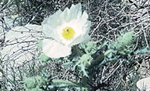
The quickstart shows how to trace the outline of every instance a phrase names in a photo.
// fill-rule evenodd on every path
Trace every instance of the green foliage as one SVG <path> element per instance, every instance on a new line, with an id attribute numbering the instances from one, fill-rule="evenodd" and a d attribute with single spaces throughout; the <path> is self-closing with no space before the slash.
<path id="1" fill-rule="evenodd" d="M 79 73 L 83 75 L 82 76 L 88 77 L 88 74 L 86 70 L 87 68 L 87 66 L 91 65 L 91 63 L 93 59 L 91 56 L 92 55 L 86 54 L 82 55 L 82 56 L 75 64 L 73 68 L 73 70 L 74 70 L 78 69 Z"/>
<path id="2" fill-rule="evenodd" d="M 41 54 L 39 60 L 43 62 L 46 62 L 50 60 L 50 58 L 44 54 Z"/>
<path id="3" fill-rule="evenodd" d="M 125 34 L 121 34 L 117 39 L 113 46 L 117 49 L 115 50 L 119 50 L 120 51 L 121 50 L 130 44 L 133 40 L 135 35 L 134 36 L 134 32 L 126 32 Z"/>
<path id="4" fill-rule="evenodd" d="M 35 77 L 30 77 L 26 78 L 23 80 L 24 86 L 24 88 L 28 91 L 28 90 L 33 91 L 42 91 L 40 88 L 41 85 L 45 83 L 44 79 L 40 76 L 33 76 Z"/>
<path id="5" fill-rule="evenodd" d="M 81 83 L 74 82 L 66 80 L 58 79 L 53 79 L 52 82 L 52 84 L 48 86 L 50 90 L 55 90 L 53 89 L 57 87 L 59 89 L 60 88 L 64 88 L 64 91 L 67 90 L 68 91 L 69 87 L 72 87 L 76 89 L 76 91 L 89 91 L 87 89 L 87 87 L 86 87 Z M 84 89 L 85 90 L 83 90 L 83 89 Z"/>
<path id="6" fill-rule="evenodd" d="M 87 54 L 84 54 L 80 59 L 78 62 L 80 63 L 78 64 L 83 64 L 85 67 L 90 65 L 93 58 L 92 59 L 91 55 Z"/>
<path id="7" fill-rule="evenodd" d="M 102 46 L 97 46 L 97 42 L 99 41 L 90 41 L 86 43 L 83 43 L 79 44 L 79 48 L 83 49 L 85 53 L 92 55 L 92 54 L 96 53 L 97 50 L 101 49 Z"/>
<path id="8" fill-rule="evenodd" d="M 146 53 L 150 54 L 150 49 L 148 47 L 144 47 L 146 48 L 139 49 L 134 52 L 136 54 L 141 54 Z"/>
<path id="9" fill-rule="evenodd" d="M 37 43 L 38 49 L 42 49 L 42 40 L 38 40 L 38 45 Z"/>
<path id="10" fill-rule="evenodd" d="M 136 36 L 135 36 L 134 32 L 127 32 L 125 33 L 120 35 L 115 42 L 109 45 L 110 50 L 115 53 L 117 53 L 117 52 L 123 55 L 127 54 L 133 51 L 130 49 L 131 45 L 131 44 L 134 40 Z M 107 54 L 109 53 L 104 53 Z"/>
<path id="11" fill-rule="evenodd" d="M 89 68 L 96 65 L 100 63 L 99 61 L 102 61 L 99 59 L 103 58 L 100 56 L 101 54 L 100 55 L 96 53 L 99 48 L 100 50 L 101 46 L 98 47 L 96 43 L 98 42 L 90 41 L 86 43 L 82 43 L 78 46 L 80 47 L 76 47 L 76 50 L 75 50 L 77 54 L 81 54 L 81 57 L 77 57 L 77 59 L 72 60 L 72 62 L 74 65 L 72 70 L 80 72 L 78 73 L 82 75 L 81 76 L 89 77 L 88 74 L 88 70 L 87 72 L 88 68 Z M 96 61 L 93 61 L 93 57 L 94 58 L 97 56 L 99 56 Z M 91 56 L 94 55 L 95 55 L 95 56 Z"/>
<path id="12" fill-rule="evenodd" d="M 92 41 L 88 41 L 90 42 L 86 43 L 85 48 L 84 46 L 86 53 L 93 54 L 97 51 L 97 49 L 96 42 Z"/>
<path id="13" fill-rule="evenodd" d="M 58 79 L 54 79 L 53 81 L 52 79 L 53 84 L 57 85 L 61 84 L 62 86 L 62 84 L 69 85 L 77 87 L 80 87 L 82 85 L 74 82 L 73 82 L 65 80 Z"/>
<path id="14" fill-rule="evenodd" d="M 3 5 L 6 5 L 8 2 L 8 0 L 0 0 L 1 3 L 2 1 Z"/>

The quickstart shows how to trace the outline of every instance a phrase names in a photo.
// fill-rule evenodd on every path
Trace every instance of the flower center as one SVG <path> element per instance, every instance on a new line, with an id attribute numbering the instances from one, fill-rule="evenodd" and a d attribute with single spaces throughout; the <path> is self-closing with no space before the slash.
<path id="1" fill-rule="evenodd" d="M 75 34 L 75 32 L 73 28 L 71 27 L 65 27 L 62 31 L 62 36 L 66 39 L 68 40 L 73 38 Z"/>

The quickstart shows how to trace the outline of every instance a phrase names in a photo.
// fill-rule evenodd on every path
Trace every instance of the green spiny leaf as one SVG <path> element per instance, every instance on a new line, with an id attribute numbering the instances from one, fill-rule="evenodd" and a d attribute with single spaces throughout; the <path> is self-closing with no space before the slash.
<path id="1" fill-rule="evenodd" d="M 141 54 L 146 53 L 150 54 L 150 48 L 149 50 L 146 46 L 145 48 L 139 49 L 133 53 L 137 54 Z"/>

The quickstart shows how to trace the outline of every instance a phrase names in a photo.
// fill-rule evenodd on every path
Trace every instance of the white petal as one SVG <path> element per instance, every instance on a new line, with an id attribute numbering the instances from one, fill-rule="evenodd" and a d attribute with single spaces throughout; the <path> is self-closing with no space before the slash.
<path id="1" fill-rule="evenodd" d="M 83 35 L 81 35 L 77 37 L 70 43 L 71 45 L 70 46 L 76 45 L 80 43 L 85 43 L 89 41 L 91 39 L 89 35 L 87 34 Z"/>
<path id="2" fill-rule="evenodd" d="M 57 12 L 52 15 L 48 16 L 50 17 L 45 18 L 43 22 L 42 21 L 42 25 L 47 24 L 51 26 L 52 27 L 57 27 L 60 23 L 61 25 L 61 21 L 60 17 L 59 17 L 62 12 L 63 11 L 59 10 Z M 54 22 L 55 22 L 55 23 L 54 24 Z"/>
<path id="3" fill-rule="evenodd" d="M 71 47 L 65 46 L 61 44 L 60 43 L 53 40 L 48 39 L 44 39 L 43 42 L 43 52 L 44 52 L 46 56 L 53 58 L 58 58 L 67 56 L 71 54 Z"/>
<path id="4" fill-rule="evenodd" d="M 67 7 L 60 15 L 60 17 L 62 21 L 62 23 L 67 22 L 71 21 L 70 20 L 69 16 L 70 18 L 69 11 L 70 11 Z"/>
<path id="5" fill-rule="evenodd" d="M 82 9 L 81 10 L 82 6 L 81 8 L 81 3 L 80 3 L 76 5 L 72 5 L 70 9 L 66 8 L 61 14 L 60 16 L 62 20 L 62 21 L 66 22 L 70 22 L 72 20 L 78 18 L 76 17 L 80 18 L 81 17 Z"/>
<path id="6" fill-rule="evenodd" d="M 82 34 L 88 32 L 89 32 L 91 24 L 90 20 L 89 22 L 88 19 L 88 14 L 84 11 L 81 18 L 80 18 L 79 22 L 83 29 L 82 30 Z"/>
<path id="7" fill-rule="evenodd" d="M 82 18 L 82 21 L 87 21 L 88 17 L 88 13 L 87 15 L 86 11 L 84 11 L 81 18 Z"/>
<path id="8" fill-rule="evenodd" d="M 91 24 L 90 20 L 89 22 L 88 19 L 88 15 L 85 11 L 80 18 L 72 20 L 72 21 L 74 21 L 69 24 L 72 25 L 72 26 L 75 30 L 76 34 L 76 38 L 77 37 L 84 35 L 87 35 L 85 34 L 89 33 L 90 28 Z"/>
<path id="9" fill-rule="evenodd" d="M 138 87 L 140 91 L 150 91 L 150 77 L 142 79 L 137 82 L 137 87 Z"/>
<path id="10" fill-rule="evenodd" d="M 59 37 L 57 36 L 59 36 L 56 31 L 56 28 L 51 27 L 50 25 L 45 25 L 47 24 L 43 25 L 43 32 L 46 37 L 48 37 L 52 38 L 56 40 L 59 40 Z"/>
<path id="11" fill-rule="evenodd" d="M 61 22 L 62 19 L 60 18 L 60 14 L 63 12 L 59 10 L 60 11 L 58 11 L 52 15 L 44 19 L 43 23 L 42 21 L 43 33 L 44 33 L 46 37 L 51 37 L 55 39 L 56 38 L 58 38 L 54 36 L 58 36 L 56 33 L 55 29 L 62 24 L 62 20 Z"/>

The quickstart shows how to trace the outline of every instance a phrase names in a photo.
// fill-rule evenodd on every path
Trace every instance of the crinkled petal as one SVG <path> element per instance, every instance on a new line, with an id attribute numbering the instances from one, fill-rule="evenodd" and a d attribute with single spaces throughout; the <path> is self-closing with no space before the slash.
<path id="1" fill-rule="evenodd" d="M 78 15 L 78 17 L 81 16 L 82 11 L 82 7 L 80 2 L 79 4 L 75 5 L 72 5 L 71 9 L 70 7 L 70 14 L 72 14 L 71 20 L 72 18 L 73 20 L 75 16 L 76 19 Z"/>
<path id="2" fill-rule="evenodd" d="M 63 12 L 60 10 L 58 11 L 52 15 L 44 19 L 43 23 L 42 21 L 43 33 L 44 33 L 46 37 L 51 37 L 55 39 L 56 38 L 58 38 L 54 36 L 58 36 L 55 29 L 62 24 L 62 20 L 61 22 L 62 19 L 60 18 L 60 14 Z"/>
<path id="3" fill-rule="evenodd" d="M 68 12 L 70 11 L 67 7 L 60 15 L 60 17 L 63 23 L 65 22 L 69 22 L 70 19 L 69 18 L 70 16 Z"/>
<path id="4" fill-rule="evenodd" d="M 82 31 L 77 30 L 77 32 L 81 32 L 81 34 L 85 34 L 85 33 L 89 32 L 91 24 L 91 23 L 88 19 L 88 14 L 84 11 L 82 15 L 78 21 L 80 26 L 82 26 Z"/>
<path id="5" fill-rule="evenodd" d="M 50 17 L 45 18 L 43 22 L 42 21 L 42 25 L 49 24 L 47 25 L 51 25 L 49 26 L 54 28 L 61 24 L 61 17 L 59 17 L 62 12 L 63 11 L 59 10 L 57 12 L 52 15 L 48 16 Z M 54 22 L 55 22 L 55 23 L 54 24 Z"/>
<path id="6" fill-rule="evenodd" d="M 84 24 L 85 23 L 88 21 L 88 15 L 86 11 L 84 11 L 81 18 L 81 22 L 82 20 Z"/>
<path id="7" fill-rule="evenodd" d="M 84 43 L 90 40 L 90 38 L 89 34 L 88 34 L 90 29 L 91 23 L 92 22 L 88 21 L 87 17 L 88 19 L 88 14 L 85 12 L 84 12 L 80 20 L 76 21 L 80 23 L 77 24 L 76 31 L 76 36 L 70 44 L 72 44 L 69 46 L 72 46 L 80 43 Z"/>
<path id="8" fill-rule="evenodd" d="M 83 35 L 81 35 L 77 37 L 71 42 L 69 46 L 71 46 L 76 45 L 80 43 L 86 43 L 87 42 L 92 38 L 87 34 Z"/>
<path id="9" fill-rule="evenodd" d="M 56 40 L 59 40 L 59 37 L 57 36 L 59 36 L 56 31 L 56 28 L 50 27 L 50 25 L 46 25 L 46 24 L 42 26 L 43 28 L 43 32 L 46 38 L 47 37 L 52 38 Z"/>
<path id="10" fill-rule="evenodd" d="M 63 20 L 65 21 L 63 22 L 71 22 L 69 21 L 77 18 L 77 17 L 80 18 L 81 17 L 82 9 L 81 10 L 82 6 L 81 8 L 81 3 L 80 3 L 76 5 L 72 5 L 70 9 L 66 8 L 61 14 L 60 16 L 62 19 Z"/>
<path id="11" fill-rule="evenodd" d="M 71 47 L 65 46 L 62 44 L 53 40 L 48 39 L 44 39 L 43 42 L 43 52 L 44 52 L 46 56 L 53 58 L 58 58 L 67 56 L 71 54 Z"/>

